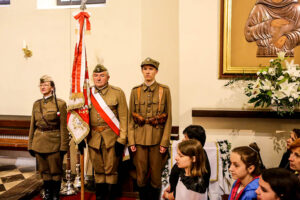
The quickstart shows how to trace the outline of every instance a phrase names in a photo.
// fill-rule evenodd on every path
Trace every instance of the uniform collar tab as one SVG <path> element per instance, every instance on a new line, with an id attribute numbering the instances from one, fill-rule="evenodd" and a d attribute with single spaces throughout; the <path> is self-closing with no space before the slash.
<path id="1" fill-rule="evenodd" d="M 108 90 L 109 84 L 107 84 L 101 88 L 98 88 L 95 86 L 96 91 L 102 94 L 106 94 Z"/>
<path id="2" fill-rule="evenodd" d="M 146 88 L 150 88 L 151 91 L 154 91 L 157 85 L 157 82 L 155 81 L 149 85 L 146 85 L 146 83 L 143 83 L 143 87 L 142 85 L 144 91 L 148 89 Z"/>

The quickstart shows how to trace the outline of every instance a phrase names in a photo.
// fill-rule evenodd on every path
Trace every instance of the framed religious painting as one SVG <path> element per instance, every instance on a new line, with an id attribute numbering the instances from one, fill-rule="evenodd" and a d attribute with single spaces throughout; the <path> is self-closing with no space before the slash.
<path id="1" fill-rule="evenodd" d="M 297 0 L 221 0 L 220 41 L 220 59 L 219 78 L 233 78 L 246 75 L 248 76 L 255 75 L 260 68 L 268 64 L 270 59 L 277 57 L 277 53 L 284 51 L 288 60 L 294 59 L 294 62 L 300 64 L 300 5 Z"/>
<path id="2" fill-rule="evenodd" d="M 0 5 L 10 5 L 10 0 L 0 0 Z"/>

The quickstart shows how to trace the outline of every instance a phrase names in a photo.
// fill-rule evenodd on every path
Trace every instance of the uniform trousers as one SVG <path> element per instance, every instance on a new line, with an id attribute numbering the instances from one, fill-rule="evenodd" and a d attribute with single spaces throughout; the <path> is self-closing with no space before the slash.
<path id="1" fill-rule="evenodd" d="M 89 146 L 89 153 L 92 164 L 95 171 L 95 181 L 96 183 L 100 183 L 117 184 L 118 176 L 118 167 L 119 159 L 116 157 L 115 150 L 114 146 L 107 149 L 104 143 L 102 142 L 100 146 L 100 149 L 96 149 Z"/>
<path id="2" fill-rule="evenodd" d="M 62 166 L 63 160 L 60 155 L 60 152 L 50 153 L 35 153 L 38 164 L 38 168 L 40 175 L 41 173 L 41 178 L 45 181 L 52 181 L 50 180 L 57 181 L 61 181 L 62 176 L 63 172 Z"/>
<path id="3" fill-rule="evenodd" d="M 160 145 L 147 146 L 141 145 L 136 145 L 136 151 L 134 155 L 134 163 L 136 167 L 137 175 L 137 185 L 140 187 L 145 187 L 147 184 L 148 179 L 148 175 L 150 175 L 150 182 L 152 187 L 155 188 L 161 188 L 161 181 L 162 165 L 163 159 L 166 155 L 160 153 Z"/>

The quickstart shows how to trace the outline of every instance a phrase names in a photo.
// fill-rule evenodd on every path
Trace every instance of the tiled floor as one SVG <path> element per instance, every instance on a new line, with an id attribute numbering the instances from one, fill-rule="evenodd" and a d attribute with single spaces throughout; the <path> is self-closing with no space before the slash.
<path id="1" fill-rule="evenodd" d="M 35 167 L 33 166 L 23 166 L 7 165 L 3 165 L 1 166 L 0 167 L 0 195 L 4 193 L 6 191 L 10 189 L 20 183 L 34 174 L 35 174 Z"/>

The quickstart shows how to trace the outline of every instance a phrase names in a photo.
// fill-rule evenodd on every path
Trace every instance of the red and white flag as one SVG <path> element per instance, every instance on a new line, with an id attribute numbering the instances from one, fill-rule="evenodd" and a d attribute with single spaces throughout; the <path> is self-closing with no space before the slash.
<path id="1" fill-rule="evenodd" d="M 78 39 L 75 47 L 75 51 L 72 71 L 71 82 L 71 89 L 68 106 L 67 126 L 76 144 L 79 144 L 88 134 L 90 130 L 89 123 L 89 110 L 91 103 L 90 96 L 89 79 L 88 72 L 86 51 L 84 41 L 85 31 L 90 31 L 90 24 L 89 19 L 90 15 L 86 12 L 81 11 L 73 17 L 78 21 L 78 26 L 79 30 Z"/>

